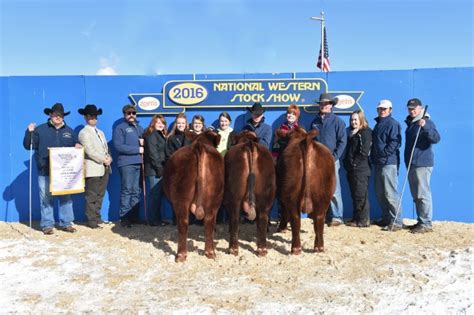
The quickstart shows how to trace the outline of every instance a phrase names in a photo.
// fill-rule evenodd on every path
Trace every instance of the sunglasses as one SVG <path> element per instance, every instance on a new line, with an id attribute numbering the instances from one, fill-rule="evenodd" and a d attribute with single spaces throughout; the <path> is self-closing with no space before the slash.
<path id="1" fill-rule="evenodd" d="M 133 111 L 129 112 L 126 112 L 126 114 L 127 116 L 136 115 L 136 112 L 135 111 L 131 112 Z"/>

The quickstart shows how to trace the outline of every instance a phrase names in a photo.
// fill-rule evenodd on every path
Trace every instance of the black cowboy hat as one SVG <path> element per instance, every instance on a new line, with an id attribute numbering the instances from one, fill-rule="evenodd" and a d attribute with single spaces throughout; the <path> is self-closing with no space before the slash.
<path id="1" fill-rule="evenodd" d="M 70 114 L 70 112 L 64 112 L 64 108 L 62 103 L 56 103 L 51 107 L 53 108 L 46 108 L 45 107 L 44 112 L 46 115 L 50 115 L 52 113 L 57 113 L 63 115 L 61 116 L 66 116 Z"/>
<path id="2" fill-rule="evenodd" d="M 82 108 L 78 110 L 78 113 L 82 115 L 90 115 L 97 116 L 102 114 L 102 109 L 97 109 L 96 105 L 92 104 L 89 104 L 84 107 L 86 108 Z"/>
<path id="3" fill-rule="evenodd" d="M 265 111 L 265 110 L 261 104 L 262 103 L 256 102 L 256 104 L 255 102 L 251 108 L 247 107 L 247 110 L 252 114 L 258 115 L 262 115 Z"/>
<path id="4" fill-rule="evenodd" d="M 324 102 L 328 102 L 333 105 L 337 104 L 337 99 L 333 98 L 331 94 L 329 93 L 322 93 L 319 97 L 319 101 L 315 101 L 315 103 L 320 104 Z"/>

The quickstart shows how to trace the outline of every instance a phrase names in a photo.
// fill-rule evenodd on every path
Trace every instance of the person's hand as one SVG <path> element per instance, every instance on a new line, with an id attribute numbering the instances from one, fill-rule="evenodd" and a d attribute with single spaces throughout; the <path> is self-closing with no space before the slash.
<path id="1" fill-rule="evenodd" d="M 142 154 L 144 153 L 144 148 L 141 146 L 139 149 L 139 153 Z"/>
<path id="2" fill-rule="evenodd" d="M 34 123 L 30 123 L 27 128 L 28 128 L 29 132 L 33 132 L 35 130 L 36 124 Z"/>
<path id="3" fill-rule="evenodd" d="M 140 138 L 139 141 L 140 146 L 142 146 L 143 148 L 144 144 L 144 139 Z"/>
<path id="4" fill-rule="evenodd" d="M 103 163 L 105 166 L 109 166 L 112 162 L 112 158 L 109 156 L 108 156 L 104 159 Z"/>
<path id="5" fill-rule="evenodd" d="M 426 120 L 424 119 L 420 119 L 418 123 L 420 127 L 424 127 L 426 124 Z"/>
<path id="6" fill-rule="evenodd" d="M 84 147 L 79 143 L 76 143 L 75 146 L 76 149 L 80 149 Z"/>

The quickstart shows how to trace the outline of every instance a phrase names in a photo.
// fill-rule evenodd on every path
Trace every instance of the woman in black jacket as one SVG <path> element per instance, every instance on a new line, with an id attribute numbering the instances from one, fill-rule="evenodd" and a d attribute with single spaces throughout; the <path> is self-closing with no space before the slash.
<path id="1" fill-rule="evenodd" d="M 170 158 L 172 154 L 180 148 L 191 143 L 191 141 L 185 137 L 185 132 L 189 130 L 189 125 L 188 127 L 187 119 L 184 113 L 179 113 L 176 118 L 171 131 L 168 137 L 166 149 L 166 162 Z"/>
<path id="2" fill-rule="evenodd" d="M 369 178 L 371 174 L 371 167 L 369 161 L 369 157 L 372 140 L 372 131 L 369 127 L 364 114 L 361 110 L 355 110 L 350 117 L 350 126 L 348 132 L 348 139 L 346 153 L 343 162 L 345 168 L 347 172 L 347 178 L 349 183 L 353 205 L 353 219 L 346 224 L 354 227 L 370 227 L 370 207 L 368 197 L 368 190 Z"/>
<path id="3" fill-rule="evenodd" d="M 147 219 L 150 225 L 154 226 L 159 225 L 164 225 L 161 214 L 161 205 L 162 187 L 161 182 L 166 155 L 165 156 L 166 145 L 167 127 L 165 117 L 159 114 L 154 116 L 144 133 L 144 171 L 149 186 L 148 201 L 149 206 L 148 217 Z"/>

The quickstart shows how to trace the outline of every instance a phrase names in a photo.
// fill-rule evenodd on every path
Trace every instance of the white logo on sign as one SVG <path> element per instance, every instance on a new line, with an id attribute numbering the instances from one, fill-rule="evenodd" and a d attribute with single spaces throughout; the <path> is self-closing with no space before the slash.
<path id="1" fill-rule="evenodd" d="M 337 95 L 336 97 L 338 101 L 335 107 L 339 109 L 347 109 L 352 107 L 355 103 L 355 101 L 353 97 L 349 95 Z"/>
<path id="2" fill-rule="evenodd" d="M 159 107 L 160 103 L 160 102 L 157 98 L 151 97 L 145 97 L 141 99 L 140 99 L 138 103 L 138 106 L 142 109 L 146 111 L 150 111 L 155 109 Z"/>

